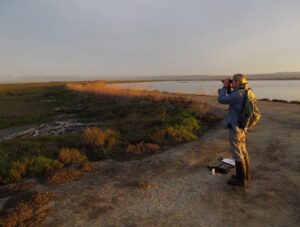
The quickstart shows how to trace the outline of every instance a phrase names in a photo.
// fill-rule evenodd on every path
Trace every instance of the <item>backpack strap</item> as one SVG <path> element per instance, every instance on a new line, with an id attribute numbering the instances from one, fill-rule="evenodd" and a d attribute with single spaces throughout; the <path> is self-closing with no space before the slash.
<path id="1" fill-rule="evenodd" d="M 240 90 L 244 95 L 242 107 L 242 112 L 245 107 L 246 99 L 247 94 L 248 96 L 248 89 L 242 89 Z M 249 89 L 251 89 L 250 87 Z"/>
<path id="2" fill-rule="evenodd" d="M 248 93 L 248 89 L 239 89 L 239 93 L 240 92 L 244 94 L 242 107 L 241 111 L 238 111 L 235 107 L 235 111 L 240 115 L 242 112 L 245 106 L 246 100 L 246 96 Z"/>

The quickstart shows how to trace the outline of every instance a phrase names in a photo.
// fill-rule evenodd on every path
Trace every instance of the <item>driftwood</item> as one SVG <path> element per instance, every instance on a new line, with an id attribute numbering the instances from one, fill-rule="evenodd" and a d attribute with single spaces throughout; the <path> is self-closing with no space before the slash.
<path id="1" fill-rule="evenodd" d="M 53 136 L 62 135 L 66 133 L 77 133 L 83 131 L 84 128 L 97 125 L 94 123 L 81 123 L 75 120 L 69 120 L 65 121 L 60 121 L 50 122 L 42 124 L 37 127 L 32 128 L 19 132 L 11 134 L 0 139 L 0 141 L 13 139 L 16 138 L 36 137 L 39 136 Z"/>

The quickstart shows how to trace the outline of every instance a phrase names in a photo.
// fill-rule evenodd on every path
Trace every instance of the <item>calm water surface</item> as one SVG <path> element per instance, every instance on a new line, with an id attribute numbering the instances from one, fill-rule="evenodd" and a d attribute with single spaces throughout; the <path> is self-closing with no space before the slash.
<path id="1" fill-rule="evenodd" d="M 217 95 L 217 89 L 223 86 L 220 81 L 165 81 L 163 82 L 147 82 L 125 83 L 121 83 L 117 85 L 126 88 L 142 88 L 148 90 L 156 90 L 170 92 L 174 92 L 194 94 L 198 94 Z M 269 80 L 267 81 L 249 81 L 251 87 L 254 91 L 258 99 L 264 98 L 275 99 L 280 99 L 290 101 L 300 101 L 300 80 Z"/>

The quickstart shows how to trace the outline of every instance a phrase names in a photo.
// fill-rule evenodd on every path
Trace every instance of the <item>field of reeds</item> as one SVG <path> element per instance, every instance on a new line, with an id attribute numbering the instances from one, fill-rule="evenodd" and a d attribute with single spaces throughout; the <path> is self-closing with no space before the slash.
<path id="1" fill-rule="evenodd" d="M 194 102 L 178 97 L 171 97 L 162 93 L 148 92 L 140 90 L 126 90 L 115 87 L 108 87 L 103 83 L 82 83 L 58 84 L 53 83 L 49 84 L 0 85 L 0 136 L 2 131 L 26 125 L 37 125 L 58 120 L 68 120 L 73 119 L 84 124 L 91 123 L 92 125 L 79 130 L 56 135 L 18 137 L 0 142 L 0 185 L 18 181 L 25 177 L 37 177 L 50 183 L 63 171 L 71 166 L 75 165 L 85 168 L 86 163 L 107 158 L 121 160 L 126 160 L 134 158 L 140 158 L 150 154 L 163 151 L 165 147 L 180 143 L 196 140 L 207 128 L 206 126 L 215 120 L 207 111 L 205 104 L 199 106 Z M 59 176 L 57 181 L 62 180 Z"/>

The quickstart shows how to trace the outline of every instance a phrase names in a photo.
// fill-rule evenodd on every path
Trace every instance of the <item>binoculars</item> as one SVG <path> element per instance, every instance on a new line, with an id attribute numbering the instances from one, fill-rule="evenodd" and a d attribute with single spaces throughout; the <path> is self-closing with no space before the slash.
<path id="1" fill-rule="evenodd" d="M 232 79 L 229 79 L 229 84 L 233 83 L 232 82 Z M 224 83 L 224 80 L 221 81 Z"/>
<path id="2" fill-rule="evenodd" d="M 231 93 L 231 89 L 232 79 L 229 79 L 228 82 L 229 82 L 227 86 L 227 93 L 230 94 Z M 221 81 L 224 83 L 224 80 Z"/>

